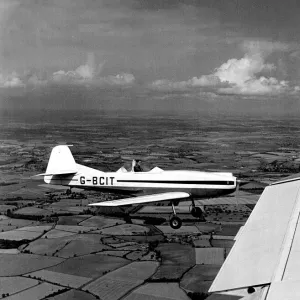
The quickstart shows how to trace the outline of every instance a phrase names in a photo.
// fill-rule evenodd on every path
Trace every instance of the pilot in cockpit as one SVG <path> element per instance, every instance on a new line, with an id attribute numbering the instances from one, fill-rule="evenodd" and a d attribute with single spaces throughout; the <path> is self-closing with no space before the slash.
<path id="1" fill-rule="evenodd" d="M 132 172 L 143 172 L 143 168 L 141 166 L 141 160 L 133 160 L 132 163 Z"/>

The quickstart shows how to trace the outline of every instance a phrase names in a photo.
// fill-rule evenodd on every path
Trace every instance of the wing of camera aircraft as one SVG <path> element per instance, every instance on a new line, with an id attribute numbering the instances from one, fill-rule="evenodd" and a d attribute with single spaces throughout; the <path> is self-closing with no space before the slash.
<path id="1" fill-rule="evenodd" d="M 241 299 L 264 300 L 288 300 L 300 298 L 300 228 L 299 220 L 300 214 L 300 177 L 274 183 L 266 187 L 244 227 L 237 237 L 234 245 L 210 288 L 209 292 L 221 293 L 225 293 L 233 295 L 239 295 L 241 291 L 246 291 L 249 295 Z"/>

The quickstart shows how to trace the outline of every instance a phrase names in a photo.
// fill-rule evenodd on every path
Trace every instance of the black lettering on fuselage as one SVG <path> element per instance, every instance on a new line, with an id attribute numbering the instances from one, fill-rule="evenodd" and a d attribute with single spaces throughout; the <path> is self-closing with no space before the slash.
<path id="1" fill-rule="evenodd" d="M 104 181 L 105 178 L 103 177 L 99 177 L 99 183 L 100 185 L 104 185 L 105 184 Z"/>
<path id="2" fill-rule="evenodd" d="M 115 177 L 99 177 L 99 185 L 109 185 L 109 178 L 110 180 L 110 185 L 114 185 L 114 181 Z M 80 183 L 82 184 L 86 184 L 86 181 L 90 182 L 91 180 L 89 179 L 86 180 L 85 176 L 81 176 L 80 179 Z M 98 185 L 98 178 L 96 177 L 92 177 L 92 180 L 93 185 Z"/>
<path id="3" fill-rule="evenodd" d="M 92 179 L 93 185 L 97 185 L 97 177 L 93 177 Z"/>
<path id="4" fill-rule="evenodd" d="M 113 185 L 113 183 L 114 177 L 110 177 L 111 181 L 111 185 Z"/>

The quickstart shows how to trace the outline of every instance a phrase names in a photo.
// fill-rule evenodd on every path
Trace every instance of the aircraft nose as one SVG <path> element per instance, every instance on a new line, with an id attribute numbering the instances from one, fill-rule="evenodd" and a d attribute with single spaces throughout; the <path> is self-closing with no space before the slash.
<path id="1" fill-rule="evenodd" d="M 240 187 L 250 182 L 242 180 L 239 179 L 236 179 L 236 186 L 235 190 L 237 191 L 241 188 Z"/>

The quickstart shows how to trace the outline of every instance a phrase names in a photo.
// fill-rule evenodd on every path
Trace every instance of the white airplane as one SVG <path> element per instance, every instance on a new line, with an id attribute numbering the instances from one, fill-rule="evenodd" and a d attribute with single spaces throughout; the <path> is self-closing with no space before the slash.
<path id="1" fill-rule="evenodd" d="M 298 173 L 296 177 L 283 180 L 272 184 L 266 187 L 246 223 L 240 230 L 235 238 L 235 243 L 214 281 L 211 286 L 209 292 L 227 295 L 228 299 L 260 300 L 289 300 L 300 299 L 300 192 L 300 178 Z M 227 298 L 224 296 L 215 295 L 216 298 L 221 297 Z"/>
<path id="2" fill-rule="evenodd" d="M 36 175 L 37 176 L 44 176 L 44 180 L 47 184 L 60 185 L 77 188 L 98 190 L 110 192 L 125 192 L 130 193 L 132 197 L 128 198 L 89 204 L 91 206 L 112 206 L 110 207 L 140 204 L 144 204 L 163 201 L 172 201 L 173 214 L 170 220 L 170 226 L 175 229 L 181 228 L 182 223 L 181 219 L 177 216 L 174 204 L 172 200 L 191 200 L 192 204 L 191 214 L 195 217 L 201 217 L 203 213 L 200 207 L 196 207 L 194 200 L 196 199 L 211 198 L 229 194 L 234 192 L 237 188 L 237 180 L 232 173 L 188 171 L 179 170 L 173 171 L 165 171 L 157 167 L 147 172 L 134 172 L 134 164 L 132 170 L 128 171 L 123 167 L 115 172 L 105 172 L 81 165 L 76 163 L 68 146 L 66 145 L 60 145 L 53 148 L 50 157 L 47 168 L 45 173 Z"/>

